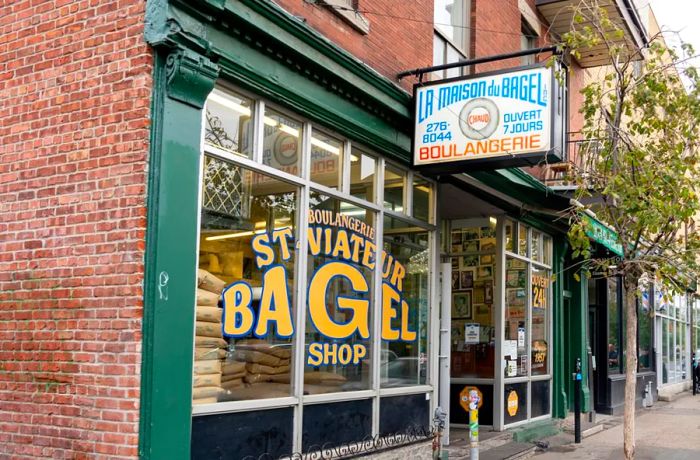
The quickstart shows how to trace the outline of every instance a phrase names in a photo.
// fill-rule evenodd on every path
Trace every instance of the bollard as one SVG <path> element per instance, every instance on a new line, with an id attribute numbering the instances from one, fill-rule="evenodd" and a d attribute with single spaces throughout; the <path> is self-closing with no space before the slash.
<path id="1" fill-rule="evenodd" d="M 469 416 L 470 440 L 470 460 L 478 460 L 479 456 L 479 447 L 478 449 L 479 435 L 478 410 L 479 397 L 476 391 L 472 390 L 470 393 Z"/>
<path id="2" fill-rule="evenodd" d="M 581 359 L 577 357 L 576 365 L 576 369 L 573 375 L 574 381 L 574 425 L 575 443 L 581 443 L 581 385 L 582 381 L 581 366 Z"/>

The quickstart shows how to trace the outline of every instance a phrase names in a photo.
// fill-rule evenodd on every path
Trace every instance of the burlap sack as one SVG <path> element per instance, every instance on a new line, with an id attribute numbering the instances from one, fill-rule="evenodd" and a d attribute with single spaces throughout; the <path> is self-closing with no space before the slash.
<path id="1" fill-rule="evenodd" d="M 268 382 L 272 381 L 272 375 L 268 374 L 251 374 L 247 373 L 244 378 L 244 382 L 252 384 L 255 383 L 264 382 Z"/>
<path id="2" fill-rule="evenodd" d="M 209 272 L 202 269 L 198 269 L 198 287 L 200 288 L 216 294 L 221 294 L 226 284 L 224 281 L 213 275 Z"/>
<path id="3" fill-rule="evenodd" d="M 215 386 L 209 386 L 205 387 L 193 388 L 193 400 L 204 398 L 216 397 L 216 395 L 223 391 L 221 387 Z"/>
<path id="4" fill-rule="evenodd" d="M 221 386 L 222 379 L 220 373 L 211 373 L 213 374 L 194 375 L 193 382 L 193 388 L 212 386 Z"/>
<path id="5" fill-rule="evenodd" d="M 221 361 L 217 360 L 206 360 L 202 361 L 194 361 L 194 367 L 193 372 L 197 375 L 204 375 L 208 374 L 221 373 Z"/>
<path id="6" fill-rule="evenodd" d="M 283 374 L 276 374 L 270 375 L 270 382 L 281 383 L 290 383 L 290 379 L 291 375 L 290 373 L 285 373 Z"/>
<path id="7" fill-rule="evenodd" d="M 211 397 L 207 398 L 204 398 L 194 399 L 193 402 L 194 405 L 201 404 L 205 404 L 216 403 L 217 401 L 217 397 Z"/>
<path id="8" fill-rule="evenodd" d="M 246 363 L 246 369 L 249 373 L 254 374 L 262 373 L 263 374 L 278 374 L 289 373 L 290 365 L 276 366 L 277 367 L 263 365 L 255 363 Z"/>
<path id="9" fill-rule="evenodd" d="M 206 306 L 202 306 L 198 305 L 196 308 L 196 320 L 199 321 L 221 324 L 222 318 L 223 309 L 216 307 Z"/>
<path id="10" fill-rule="evenodd" d="M 222 382 L 221 387 L 225 390 L 232 390 L 239 389 L 244 387 L 243 380 L 240 378 L 236 379 L 230 381 Z"/>
<path id="11" fill-rule="evenodd" d="M 259 383 L 235 390 L 235 398 L 238 400 L 244 400 L 268 398 L 273 398 L 290 396 L 290 385 L 271 383 Z"/>
<path id="12" fill-rule="evenodd" d="M 304 375 L 304 382 L 309 384 L 338 385 L 342 384 L 348 380 L 344 376 L 330 372 L 306 372 Z"/>
<path id="13" fill-rule="evenodd" d="M 237 360 L 253 363 L 257 363 L 269 366 L 273 366 L 288 365 L 290 360 L 288 359 L 283 359 L 269 354 L 251 350 L 240 350 L 236 349 L 234 356 Z"/>
<path id="14" fill-rule="evenodd" d="M 196 305 L 203 306 L 217 306 L 220 297 L 221 296 L 203 289 L 197 289 L 196 300 Z"/>
<path id="15" fill-rule="evenodd" d="M 197 321 L 195 330 L 196 336 L 203 336 L 219 338 L 223 338 L 222 331 L 222 325 L 219 323 Z"/>
<path id="16" fill-rule="evenodd" d="M 222 359 L 226 358 L 226 350 L 220 348 L 208 347 L 195 347 L 194 360 L 207 360 Z"/>
<path id="17" fill-rule="evenodd" d="M 222 366 L 222 374 L 235 374 L 245 372 L 245 368 L 246 362 L 230 361 L 225 361 Z"/>
<path id="18" fill-rule="evenodd" d="M 221 382 L 227 382 L 233 380 L 239 379 L 243 379 L 245 377 L 246 373 L 247 372 L 238 372 L 240 373 L 228 374 L 222 374 L 221 378 Z"/>
<path id="19" fill-rule="evenodd" d="M 241 340 L 236 343 L 236 349 L 257 351 L 272 355 L 279 358 L 288 359 L 291 357 L 291 345 L 272 345 L 261 339 L 244 339 L 246 340 Z"/>
<path id="20" fill-rule="evenodd" d="M 228 343 L 222 338 L 213 337 L 195 336 L 195 347 L 204 348 L 204 347 L 211 348 L 218 348 L 225 349 L 228 347 Z"/>

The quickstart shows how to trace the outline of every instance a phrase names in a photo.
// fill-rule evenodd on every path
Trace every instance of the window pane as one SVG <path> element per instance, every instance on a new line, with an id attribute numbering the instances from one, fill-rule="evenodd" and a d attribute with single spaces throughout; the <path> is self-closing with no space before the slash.
<path id="1" fill-rule="evenodd" d="M 506 220 L 505 225 L 505 235 L 506 239 L 505 244 L 505 250 L 510 252 L 514 252 L 515 245 L 514 241 L 515 241 L 515 223 L 509 220 Z"/>
<path id="2" fill-rule="evenodd" d="M 426 384 L 428 360 L 428 350 L 430 257 L 428 248 L 429 234 L 426 230 L 414 227 L 397 219 L 386 217 L 384 221 L 384 251 L 382 267 L 383 286 L 382 299 L 383 304 L 381 366 L 380 370 L 382 387 L 390 387 L 422 384 Z"/>
<path id="3" fill-rule="evenodd" d="M 532 229 L 531 239 L 531 243 L 530 248 L 531 246 L 530 258 L 538 262 L 542 262 L 542 234 L 538 231 Z"/>
<path id="4" fill-rule="evenodd" d="M 552 238 L 544 235 L 543 242 L 543 258 L 542 260 L 544 264 L 551 265 L 553 257 L 552 250 L 553 252 L 552 242 Z"/>
<path id="5" fill-rule="evenodd" d="M 523 381 L 522 383 L 508 384 L 505 385 L 503 398 L 504 418 L 504 424 L 508 425 L 515 422 L 522 421 L 527 419 L 527 407 L 528 393 L 527 389 L 528 383 Z"/>
<path id="6" fill-rule="evenodd" d="M 204 141 L 206 143 L 245 157 L 252 157 L 252 143 L 254 126 L 253 121 L 254 100 L 235 94 L 222 91 L 218 89 L 214 89 L 207 99 L 205 124 Z"/>
<path id="7" fill-rule="evenodd" d="M 549 379 L 544 381 L 535 381 L 531 383 L 532 396 L 531 407 L 531 418 L 542 416 L 550 413 L 550 400 L 549 391 L 550 383 Z"/>
<path id="8" fill-rule="evenodd" d="M 433 66 L 441 65 L 445 63 L 445 48 L 446 44 L 444 39 L 440 36 L 438 34 L 434 34 L 433 47 Z M 444 71 L 436 71 L 431 73 L 431 80 L 438 80 L 444 78 Z"/>
<path id="9" fill-rule="evenodd" d="M 413 193 L 412 214 L 414 218 L 428 222 L 431 220 L 431 208 L 430 204 L 431 200 L 431 184 L 426 180 L 419 177 L 415 177 L 413 183 Z"/>
<path id="10" fill-rule="evenodd" d="M 376 182 L 377 160 L 373 157 L 366 154 L 356 149 L 352 149 L 351 161 L 350 186 L 350 195 L 372 202 L 376 202 Z"/>
<path id="11" fill-rule="evenodd" d="M 430 424 L 430 401 L 426 398 L 426 394 L 418 394 L 414 395 L 407 395 L 387 397 L 380 398 L 380 413 L 379 428 L 380 436 L 387 436 L 398 433 L 401 433 L 413 430 L 429 430 Z"/>
<path id="12" fill-rule="evenodd" d="M 532 339 L 531 350 L 531 367 L 532 375 L 543 375 L 548 373 L 547 359 L 549 354 L 547 337 L 548 325 L 549 321 L 548 318 L 550 307 L 549 296 L 551 279 L 550 281 L 550 271 L 538 269 L 533 267 L 531 283 L 532 284 L 531 295 L 532 299 L 531 326 L 532 327 L 531 334 Z"/>
<path id="13" fill-rule="evenodd" d="M 669 383 L 669 375 L 671 371 L 670 366 L 672 361 L 671 348 L 671 330 L 672 324 L 670 320 L 666 318 L 662 318 L 662 383 Z"/>
<path id="14" fill-rule="evenodd" d="M 452 46 L 448 43 L 446 46 L 446 63 L 455 63 L 466 58 Z M 464 67 L 453 67 L 455 68 L 446 69 L 446 78 L 452 78 L 461 76 L 463 72 Z"/>
<path id="15" fill-rule="evenodd" d="M 309 250 L 307 280 L 309 284 L 306 329 L 306 343 L 307 353 L 304 380 L 304 390 L 306 394 L 313 394 L 368 389 L 370 374 L 370 352 L 371 316 L 373 296 L 373 271 L 363 262 L 374 259 L 375 251 L 366 245 L 367 237 L 374 238 L 374 213 L 346 202 L 311 191 L 310 195 L 309 232 Z"/>
<path id="16" fill-rule="evenodd" d="M 617 289 L 618 285 L 617 278 L 613 277 L 607 279 L 608 293 L 607 299 L 608 303 L 608 325 L 608 365 L 610 373 L 616 373 L 620 372 L 620 358 L 619 317 L 619 308 L 617 294 Z"/>
<path id="17" fill-rule="evenodd" d="M 384 208 L 399 212 L 404 212 L 404 194 L 405 172 L 387 165 L 385 170 L 384 191 Z"/>
<path id="18" fill-rule="evenodd" d="M 263 164 L 267 165 L 294 175 L 300 175 L 302 123 L 267 107 L 266 106 L 264 120 L 263 151 Z"/>
<path id="19" fill-rule="evenodd" d="M 527 263 L 508 256 L 506 267 L 506 286 L 505 341 L 503 345 L 503 356 L 505 360 L 505 377 L 527 376 L 527 348 L 526 335 L 527 313 Z"/>
<path id="20" fill-rule="evenodd" d="M 193 404 L 287 396 L 290 392 L 291 358 L 291 339 L 296 298 L 293 290 L 296 230 L 297 188 L 268 176 L 252 172 L 222 160 L 207 156 L 204 164 L 197 300 L 196 313 Z M 281 319 L 264 321 L 263 313 L 272 307 Z M 256 254 L 253 248 L 264 245 L 268 252 Z M 246 315 L 237 313 L 244 310 L 250 313 Z"/>
<path id="21" fill-rule="evenodd" d="M 519 222 L 518 227 L 518 254 L 528 257 L 527 251 L 528 247 L 528 230 L 526 226 Z"/>
<path id="22" fill-rule="evenodd" d="M 311 136 L 311 153 L 310 176 L 311 181 L 324 185 L 331 188 L 338 189 L 340 184 L 340 176 L 343 154 L 343 142 L 314 129 Z"/>
<path id="23" fill-rule="evenodd" d="M 434 11 L 434 18 L 435 28 L 441 32 L 465 53 L 468 51 L 468 23 L 470 13 L 468 9 L 469 2 L 466 0 L 435 0 Z"/>

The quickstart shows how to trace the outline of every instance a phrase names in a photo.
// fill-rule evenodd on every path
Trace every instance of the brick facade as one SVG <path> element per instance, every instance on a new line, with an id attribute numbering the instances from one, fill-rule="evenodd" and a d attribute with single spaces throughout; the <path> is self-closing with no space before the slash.
<path id="1" fill-rule="evenodd" d="M 0 194 L 0 447 L 1 458 L 48 457 L 56 458 L 135 457 L 138 449 L 138 427 L 146 178 L 152 58 L 143 38 L 145 1 L 56 0 L 52 1 L 24 0 L 0 5 Z"/>
<path id="2" fill-rule="evenodd" d="M 365 35 L 351 26 L 331 9 L 320 2 L 310 3 L 304 0 L 279 0 L 278 4 L 294 15 L 303 18 L 307 24 L 386 77 L 396 82 L 396 75 L 401 71 L 432 65 L 433 31 L 433 0 L 416 0 L 401 2 L 394 0 L 360 0 L 356 2 L 358 10 L 369 22 L 370 32 Z M 405 79 L 401 83 L 405 89 L 410 90 L 413 83 L 412 79 Z"/>

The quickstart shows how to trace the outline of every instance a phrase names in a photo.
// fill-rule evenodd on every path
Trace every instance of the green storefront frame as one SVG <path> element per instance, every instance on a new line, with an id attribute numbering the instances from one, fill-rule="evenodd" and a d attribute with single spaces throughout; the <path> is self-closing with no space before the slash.
<path id="1" fill-rule="evenodd" d="M 388 158 L 406 164 L 410 162 L 411 99 L 410 95 L 269 1 L 200 0 L 191 1 L 148 1 L 145 35 L 155 52 L 148 196 L 148 225 L 146 245 L 140 438 L 140 456 L 147 458 L 188 458 L 190 450 L 191 413 L 192 333 L 195 281 L 201 122 L 203 105 L 215 82 L 220 79 L 276 102 L 315 122 L 333 127 L 339 134 L 373 147 Z M 554 288 L 553 406 L 552 416 L 566 416 L 568 388 L 565 357 L 563 298 L 563 284 L 557 279 Z M 561 204 L 546 188 L 520 170 L 478 173 L 475 177 L 487 184 L 499 183 L 508 195 L 521 197 L 525 191 L 528 203 L 545 202 L 547 207 L 554 208 Z M 532 215 L 524 219 L 534 226 L 556 235 L 554 249 L 554 274 L 563 272 L 566 241 L 561 229 L 550 217 Z"/>

